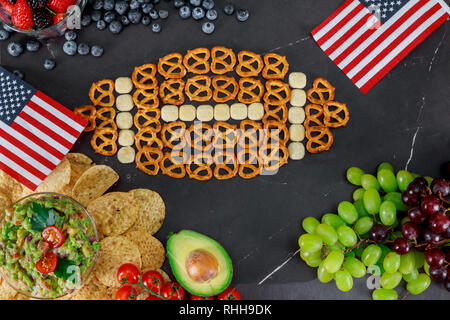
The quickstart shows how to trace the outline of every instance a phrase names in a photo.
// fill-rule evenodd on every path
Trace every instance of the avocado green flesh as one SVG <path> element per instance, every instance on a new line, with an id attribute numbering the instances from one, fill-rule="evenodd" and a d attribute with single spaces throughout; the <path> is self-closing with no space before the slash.
<path id="1" fill-rule="evenodd" d="M 178 282 L 188 291 L 192 294 L 200 296 L 211 296 L 219 294 L 227 288 L 231 281 L 233 273 L 233 269 L 231 260 L 228 254 L 222 246 L 216 241 L 202 234 L 189 230 L 183 230 L 170 236 L 167 245 L 167 251 L 171 267 L 174 275 Z M 186 260 L 191 252 L 200 249 L 205 250 L 213 255 L 218 260 L 218 274 L 213 278 L 204 282 L 197 282 L 191 279 L 186 270 Z"/>

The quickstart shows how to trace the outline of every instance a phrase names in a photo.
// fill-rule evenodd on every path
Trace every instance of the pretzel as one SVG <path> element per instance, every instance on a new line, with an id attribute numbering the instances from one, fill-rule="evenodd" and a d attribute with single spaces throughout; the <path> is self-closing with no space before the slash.
<path id="1" fill-rule="evenodd" d="M 165 123 L 163 126 L 160 137 L 165 147 L 175 150 L 183 149 L 186 144 L 186 126 L 185 122 L 179 121 L 169 123 Z"/>
<path id="2" fill-rule="evenodd" d="M 262 161 L 264 171 L 272 172 L 277 170 L 288 162 L 289 152 L 285 145 L 277 143 L 265 143 L 261 148 L 259 154 Z"/>
<path id="3" fill-rule="evenodd" d="M 89 122 L 88 126 L 85 127 L 84 132 L 90 132 L 96 129 L 96 124 L 95 118 L 96 112 L 96 108 L 92 105 L 83 105 L 85 106 L 81 106 L 74 109 L 74 113 L 78 115 Z"/>
<path id="4" fill-rule="evenodd" d="M 255 177 L 261 173 L 262 169 L 262 163 L 258 159 L 258 153 L 257 149 L 252 149 L 248 150 L 246 149 L 242 149 L 238 151 L 237 158 L 239 165 L 238 173 L 240 177 L 246 179 L 250 179 Z M 247 159 L 246 154 L 251 156 Z"/>
<path id="5" fill-rule="evenodd" d="M 334 101 L 330 101 L 323 105 L 324 117 L 324 124 L 328 127 L 334 128 L 343 127 L 347 124 L 350 118 L 349 112 L 347 107 L 345 103 L 342 103 Z"/>
<path id="6" fill-rule="evenodd" d="M 239 86 L 240 90 L 238 96 L 238 100 L 242 103 L 249 104 L 260 101 L 264 93 L 264 87 L 259 79 L 251 78 L 241 78 L 239 81 Z"/>
<path id="7" fill-rule="evenodd" d="M 280 142 L 281 144 L 285 145 L 289 139 L 289 130 L 287 129 L 286 125 L 275 120 L 268 120 L 264 125 L 264 129 L 266 137 L 265 139 L 265 143 L 266 143 L 270 140 L 275 140 Z"/>
<path id="8" fill-rule="evenodd" d="M 262 122 L 265 123 L 270 120 L 275 120 L 282 123 L 286 123 L 286 122 L 288 118 L 288 110 L 286 104 L 273 105 L 265 103 L 264 106 L 265 114 L 263 117 Z"/>
<path id="9" fill-rule="evenodd" d="M 306 130 L 307 130 L 312 127 L 325 127 L 325 125 L 321 119 L 324 115 L 323 107 L 319 105 L 311 104 L 310 104 L 305 107 L 305 117 L 304 126 Z"/>
<path id="10" fill-rule="evenodd" d="M 213 158 L 214 160 L 215 166 L 213 174 L 216 179 L 220 180 L 224 180 L 232 178 L 236 176 L 239 168 L 238 162 L 234 152 L 226 151 L 222 150 L 216 151 Z M 226 173 L 222 173 L 223 170 Z"/>
<path id="11" fill-rule="evenodd" d="M 134 68 L 132 75 L 132 79 L 133 83 L 136 88 L 148 89 L 158 87 L 158 81 L 156 77 L 157 68 L 155 64 L 145 64 Z"/>
<path id="12" fill-rule="evenodd" d="M 239 51 L 238 58 L 238 64 L 236 68 L 236 73 L 241 77 L 257 77 L 260 73 L 263 68 L 263 61 L 260 55 L 247 50 Z"/>
<path id="13" fill-rule="evenodd" d="M 240 149 L 246 150 L 250 148 L 257 148 L 261 145 L 261 141 L 263 141 L 264 136 L 264 132 L 263 132 L 261 123 L 256 122 L 252 120 L 242 120 L 240 123 L 240 133 L 239 137 L 238 142 Z"/>
<path id="14" fill-rule="evenodd" d="M 289 68 L 289 64 L 285 56 L 283 56 L 273 53 L 269 53 L 264 56 L 264 62 L 265 66 L 262 72 L 262 77 L 268 80 L 273 79 L 284 79 L 284 78 L 288 72 Z M 271 60 L 275 60 L 275 62 L 271 63 Z"/>
<path id="15" fill-rule="evenodd" d="M 166 152 L 160 162 L 160 167 L 162 174 L 175 178 L 182 179 L 186 174 L 185 163 L 188 156 L 182 151 L 172 151 L 170 152 Z"/>
<path id="16" fill-rule="evenodd" d="M 285 104 L 290 101 L 291 95 L 291 91 L 289 85 L 279 80 L 268 80 L 265 85 L 266 87 L 266 92 L 264 95 L 264 102 L 268 104 L 278 105 L 281 104 Z"/>
<path id="17" fill-rule="evenodd" d="M 185 56 L 184 55 L 183 63 L 189 73 L 190 72 L 196 74 L 208 74 L 210 70 L 210 66 L 209 59 L 211 55 L 209 48 L 197 48 L 192 50 L 188 50 Z M 194 62 L 190 63 L 191 60 L 194 60 Z"/>
<path id="18" fill-rule="evenodd" d="M 220 150 L 227 149 L 234 149 L 238 141 L 239 135 L 236 125 L 230 124 L 226 122 L 219 121 L 214 123 L 213 128 L 213 132 L 214 134 L 212 140 L 212 144 L 216 151 L 220 149 Z"/>
<path id="19" fill-rule="evenodd" d="M 307 91 L 307 97 L 310 102 L 314 104 L 318 104 L 320 105 L 330 101 L 334 100 L 335 92 L 335 88 L 325 79 L 320 77 L 315 79 L 313 83 L 313 87 Z"/>
<path id="20" fill-rule="evenodd" d="M 198 150 L 204 152 L 210 151 L 212 148 L 212 141 L 213 129 L 209 124 L 201 122 L 203 123 L 196 123 L 191 125 L 186 131 L 186 139 L 189 146 L 195 150 Z"/>
<path id="21" fill-rule="evenodd" d="M 94 106 L 106 107 L 110 107 L 114 106 L 115 101 L 114 90 L 114 81 L 109 79 L 104 79 L 93 83 L 89 91 L 89 97 Z"/>
<path id="22" fill-rule="evenodd" d="M 218 103 L 223 103 L 235 99 L 239 91 L 238 84 L 234 78 L 222 75 L 217 75 L 212 78 L 212 85 L 214 89 L 213 94 L 213 100 Z"/>
<path id="23" fill-rule="evenodd" d="M 115 130 L 117 130 L 117 126 L 115 122 L 116 112 L 114 108 L 110 107 L 105 107 L 98 109 L 95 114 L 96 128 L 100 129 L 103 128 L 107 128 L 105 127 L 111 128 Z"/>
<path id="24" fill-rule="evenodd" d="M 147 128 L 147 127 L 152 128 L 153 132 L 157 132 L 161 131 L 161 124 L 159 120 L 160 118 L 160 109 L 154 108 L 148 108 L 150 109 L 146 109 L 138 110 L 138 111 L 134 116 L 134 124 L 138 129 Z"/>
<path id="25" fill-rule="evenodd" d="M 106 128 L 97 128 L 94 133 L 91 139 L 91 145 L 95 152 L 105 156 L 110 156 L 114 155 L 117 151 L 117 143 L 116 143 L 118 136 L 117 130 L 110 128 L 104 127 Z"/>
<path id="26" fill-rule="evenodd" d="M 199 153 L 192 156 L 191 157 L 190 163 L 186 165 L 186 171 L 191 179 L 193 179 L 202 181 L 206 181 L 211 179 L 213 174 L 211 167 L 213 163 L 213 157 L 209 154 L 205 154 Z"/>
<path id="27" fill-rule="evenodd" d="M 158 73 L 166 79 L 178 79 L 183 78 L 186 74 L 186 69 L 183 63 L 183 56 L 179 53 L 171 53 L 159 59 L 158 66 Z"/>
<path id="28" fill-rule="evenodd" d="M 307 151 L 311 153 L 318 153 L 329 150 L 333 144 L 334 138 L 332 133 L 329 128 L 317 126 L 309 127 L 306 131 L 307 142 L 306 147 Z"/>
<path id="29" fill-rule="evenodd" d="M 138 109 L 152 108 L 156 108 L 159 106 L 158 91 L 158 86 L 153 88 L 146 89 L 142 88 L 138 89 L 133 93 L 133 101 L 135 105 L 136 105 Z"/>
<path id="30" fill-rule="evenodd" d="M 235 53 L 231 49 L 221 46 L 216 46 L 211 49 L 211 56 L 212 60 L 211 65 L 211 71 L 215 74 L 221 75 L 233 71 L 236 64 L 236 57 Z"/>
<path id="31" fill-rule="evenodd" d="M 146 146 L 138 151 L 136 155 L 136 167 L 140 170 L 150 175 L 157 175 L 159 171 L 159 162 L 162 160 L 163 156 L 162 150 Z"/>
<path id="32" fill-rule="evenodd" d="M 164 146 L 163 142 L 161 140 L 158 136 L 157 132 L 153 131 L 151 127 L 147 127 L 139 130 L 135 136 L 135 144 L 138 150 L 142 150 L 143 148 L 148 147 L 154 148 L 162 150 Z"/>
<path id="33" fill-rule="evenodd" d="M 183 91 L 184 91 L 185 82 L 181 79 L 168 79 L 162 83 L 159 90 L 159 94 L 161 101 L 165 104 L 179 105 L 183 104 L 185 100 Z"/>
<path id="34" fill-rule="evenodd" d="M 208 101 L 212 98 L 211 82 L 211 78 L 206 75 L 199 75 L 191 77 L 187 80 L 185 88 L 185 92 L 191 101 L 196 101 L 203 102 Z"/>

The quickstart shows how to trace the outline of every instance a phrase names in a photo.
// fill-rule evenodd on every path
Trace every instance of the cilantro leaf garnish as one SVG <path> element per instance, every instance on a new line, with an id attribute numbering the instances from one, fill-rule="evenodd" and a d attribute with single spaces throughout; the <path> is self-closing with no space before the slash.
<path id="1" fill-rule="evenodd" d="M 55 225 L 61 228 L 63 223 L 64 218 L 58 215 L 56 211 L 52 208 L 46 208 L 35 202 L 33 202 L 32 205 L 33 211 L 33 215 L 31 218 L 31 222 L 32 230 L 36 231 L 41 232 L 48 226 Z"/>
<path id="2" fill-rule="evenodd" d="M 62 278 L 66 280 L 68 280 L 75 284 L 79 279 L 80 273 L 80 269 L 74 261 L 65 259 L 58 259 L 58 264 L 56 269 L 55 269 L 54 273 L 57 277 Z"/>

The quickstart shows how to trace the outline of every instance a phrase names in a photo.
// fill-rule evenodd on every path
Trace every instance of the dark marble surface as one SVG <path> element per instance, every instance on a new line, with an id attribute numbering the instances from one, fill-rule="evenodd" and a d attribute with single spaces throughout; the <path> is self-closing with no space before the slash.
<path id="1" fill-rule="evenodd" d="M 303 161 L 292 161 L 275 176 L 262 176 L 250 181 L 241 180 L 200 182 L 173 179 L 160 175 L 151 178 L 130 165 L 120 165 L 115 157 L 107 158 L 95 155 L 88 144 L 90 136 L 84 135 L 73 149 L 91 155 L 96 162 L 109 164 L 121 174 L 117 190 L 145 187 L 159 191 L 166 203 L 167 208 L 165 225 L 157 235 L 163 241 L 170 231 L 187 228 L 208 234 L 222 243 L 228 250 L 234 261 L 235 272 L 234 283 L 241 289 L 243 298 L 290 299 L 366 299 L 370 297 L 363 281 L 358 281 L 351 292 L 344 294 L 337 291 L 334 284 L 322 285 L 315 279 L 315 272 L 294 255 L 298 248 L 297 239 L 302 231 L 300 225 L 302 219 L 309 215 L 318 217 L 328 212 L 335 212 L 339 201 L 350 199 L 354 188 L 345 181 L 345 170 L 354 164 L 370 172 L 382 161 L 389 161 L 398 169 L 407 167 L 411 171 L 433 176 L 437 176 L 439 164 L 450 158 L 450 89 L 450 54 L 448 22 L 439 28 L 397 66 L 367 94 L 363 95 L 327 57 L 311 38 L 310 31 L 319 24 L 341 4 L 342 0 L 243 0 L 235 2 L 250 9 L 251 16 L 248 22 L 243 24 L 221 14 L 217 23 L 216 32 L 211 36 L 202 35 L 200 22 L 182 21 L 174 10 L 170 11 L 171 17 L 163 23 L 163 33 L 154 35 L 149 28 L 141 25 L 129 27 L 119 36 L 90 27 L 81 32 L 81 39 L 91 44 L 99 43 L 106 49 L 103 58 L 77 56 L 68 58 L 61 50 L 61 41 L 52 41 L 36 54 L 27 53 L 18 58 L 7 56 L 5 43 L 1 43 L 1 64 L 11 69 L 20 68 L 26 75 L 26 80 L 41 90 L 70 107 L 88 103 L 88 90 L 92 81 L 130 75 L 135 65 L 157 61 L 158 57 L 173 51 L 184 52 L 188 49 L 203 46 L 225 45 L 236 50 L 247 49 L 262 53 L 273 51 L 287 56 L 292 71 L 304 71 L 309 77 L 308 86 L 316 76 L 324 76 L 337 87 L 336 99 L 347 102 L 351 113 L 351 120 L 346 128 L 335 130 L 335 142 L 331 151 L 316 155 L 307 155 Z M 434 286 L 416 299 L 449 299 L 449 294 L 440 286 Z M 45 71 L 42 67 L 43 59 L 54 56 L 58 66 L 54 71 Z"/>

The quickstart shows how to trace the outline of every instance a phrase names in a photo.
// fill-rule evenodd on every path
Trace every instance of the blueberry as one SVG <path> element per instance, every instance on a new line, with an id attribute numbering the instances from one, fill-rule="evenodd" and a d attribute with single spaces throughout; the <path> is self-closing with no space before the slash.
<path id="1" fill-rule="evenodd" d="M 43 67 L 47 70 L 51 70 L 55 68 L 56 64 L 54 60 L 50 59 L 46 59 L 43 64 Z"/>
<path id="2" fill-rule="evenodd" d="M 206 18 L 209 20 L 216 20 L 218 16 L 218 14 L 216 10 L 214 9 L 211 9 L 207 10 L 206 14 Z"/>
<path id="3" fill-rule="evenodd" d="M 40 47 L 40 42 L 36 40 L 28 40 L 26 44 L 26 47 L 27 51 L 34 52 L 38 51 Z"/>
<path id="4" fill-rule="evenodd" d="M 7 50 L 10 55 L 16 57 L 23 53 L 23 47 L 20 43 L 16 42 L 10 42 L 8 45 Z"/>
<path id="5" fill-rule="evenodd" d="M 17 70 L 12 71 L 13 74 L 19 78 L 22 79 L 24 78 L 24 76 L 23 72 L 20 72 L 22 71 L 15 69 Z"/>
<path id="6" fill-rule="evenodd" d="M 96 22 L 100 20 L 102 16 L 102 15 L 101 11 L 97 10 L 93 10 L 95 11 L 92 11 L 91 16 L 92 21 Z"/>
<path id="7" fill-rule="evenodd" d="M 97 45 L 93 45 L 95 46 L 92 46 L 91 51 L 92 56 L 97 57 L 98 57 L 102 56 L 103 52 L 103 48 Z"/>
<path id="8" fill-rule="evenodd" d="M 75 54 L 77 51 L 77 44 L 73 41 L 66 41 L 63 46 L 63 51 L 68 55 L 75 55 Z"/>
<path id="9" fill-rule="evenodd" d="M 150 9 L 149 16 L 154 20 L 155 20 L 159 18 L 159 17 L 158 13 L 156 9 L 152 9 L 151 11 Z"/>
<path id="10" fill-rule="evenodd" d="M 0 29 L 0 40 L 4 40 L 8 39 L 10 34 L 9 33 L 8 31 L 2 29 L 1 31 Z"/>
<path id="11" fill-rule="evenodd" d="M 149 25 L 151 22 L 151 18 L 148 16 L 143 16 L 142 20 L 141 21 L 142 24 L 145 25 Z"/>
<path id="12" fill-rule="evenodd" d="M 182 6 L 179 10 L 179 16 L 183 19 L 188 19 L 191 15 L 191 10 L 189 6 L 185 5 L 186 6 Z"/>
<path id="13" fill-rule="evenodd" d="M 228 15 L 232 15 L 234 13 L 235 9 L 234 5 L 231 3 L 227 3 L 224 7 L 223 9 L 224 13 Z"/>
<path id="14" fill-rule="evenodd" d="M 191 0 L 189 1 L 191 5 L 197 7 L 195 6 L 200 6 L 201 4 L 201 0 Z"/>
<path id="15" fill-rule="evenodd" d="M 213 22 L 212 22 L 207 21 L 202 24 L 202 31 L 206 34 L 210 34 L 214 32 L 215 28 L 215 26 Z"/>
<path id="16" fill-rule="evenodd" d="M 145 14 L 149 14 L 150 12 L 153 8 L 153 4 L 144 4 L 142 7 L 142 12 Z"/>
<path id="17" fill-rule="evenodd" d="M 125 1 L 119 1 L 115 3 L 115 11 L 120 15 L 122 15 L 126 13 L 129 7 L 128 3 Z"/>
<path id="18" fill-rule="evenodd" d="M 169 12 L 166 10 L 159 10 L 158 14 L 161 19 L 167 19 L 169 15 Z"/>
<path id="19" fill-rule="evenodd" d="M 152 0 L 152 3 L 155 4 L 159 4 L 160 2 L 160 0 Z"/>
<path id="20" fill-rule="evenodd" d="M 128 17 L 131 23 L 134 24 L 138 24 L 140 21 L 142 17 L 142 14 L 137 10 L 130 10 L 128 13 Z"/>
<path id="21" fill-rule="evenodd" d="M 71 30 L 67 30 L 64 35 L 65 39 L 68 41 L 74 41 L 77 37 L 77 35 L 75 31 Z"/>
<path id="22" fill-rule="evenodd" d="M 192 16 L 195 20 L 199 20 L 203 18 L 205 16 L 205 12 L 203 8 L 199 7 L 195 7 L 192 12 Z"/>
<path id="23" fill-rule="evenodd" d="M 109 11 L 114 9 L 115 5 L 115 4 L 114 0 L 104 0 L 104 2 L 103 9 Z"/>
<path id="24" fill-rule="evenodd" d="M 152 32 L 157 33 L 159 33 L 161 30 L 161 25 L 158 23 L 153 23 L 152 26 Z"/>
<path id="25" fill-rule="evenodd" d="M 78 48 L 77 50 L 78 54 L 82 55 L 86 55 L 89 54 L 90 50 L 90 48 L 88 44 L 84 43 L 80 43 L 78 44 Z"/>
<path id="26" fill-rule="evenodd" d="M 249 18 L 249 14 L 248 10 L 244 9 L 239 9 L 236 14 L 238 21 L 244 22 L 245 21 Z"/>
<path id="27" fill-rule="evenodd" d="M 109 11 L 105 13 L 103 19 L 106 23 L 110 23 L 114 20 L 116 19 L 116 14 L 113 12 L 111 11 Z"/>
<path id="28" fill-rule="evenodd" d="M 95 0 L 92 5 L 92 8 L 96 10 L 99 10 L 103 8 L 103 0 Z"/>
<path id="29" fill-rule="evenodd" d="M 96 28 L 100 30 L 104 30 L 106 27 L 106 22 L 103 20 L 99 20 L 96 25 Z"/>
<path id="30" fill-rule="evenodd" d="M 177 8 L 182 8 L 180 7 L 184 6 L 184 1 L 182 0 L 174 0 L 174 7 Z"/>
<path id="31" fill-rule="evenodd" d="M 131 0 L 129 6 L 131 10 L 135 10 L 139 8 L 140 6 L 139 2 L 136 0 Z"/>
<path id="32" fill-rule="evenodd" d="M 202 5 L 204 9 L 209 10 L 213 8 L 214 8 L 215 4 L 213 0 L 203 0 Z"/>
<path id="33" fill-rule="evenodd" d="M 128 26 L 130 23 L 130 21 L 126 15 L 123 15 L 119 18 L 121 19 L 119 19 L 123 26 Z"/>
<path id="34" fill-rule="evenodd" d="M 114 34 L 118 34 L 122 31 L 123 27 L 121 23 L 119 21 L 115 20 L 111 22 L 109 26 L 109 30 Z"/>
<path id="35" fill-rule="evenodd" d="M 91 21 L 91 16 L 89 15 L 84 15 L 81 20 L 81 25 L 84 27 L 86 27 L 90 25 Z"/>

